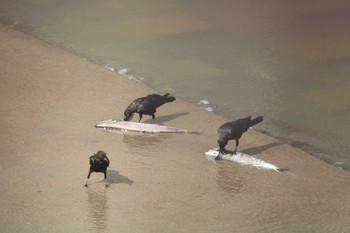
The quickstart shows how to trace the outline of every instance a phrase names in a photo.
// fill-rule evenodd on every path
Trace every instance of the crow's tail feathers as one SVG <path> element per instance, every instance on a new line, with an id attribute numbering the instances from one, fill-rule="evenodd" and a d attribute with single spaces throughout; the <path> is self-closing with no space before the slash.
<path id="1" fill-rule="evenodd" d="M 249 121 L 251 122 L 249 123 L 251 128 L 252 126 L 257 124 L 263 121 L 263 116 L 260 116 L 255 118 Z"/>

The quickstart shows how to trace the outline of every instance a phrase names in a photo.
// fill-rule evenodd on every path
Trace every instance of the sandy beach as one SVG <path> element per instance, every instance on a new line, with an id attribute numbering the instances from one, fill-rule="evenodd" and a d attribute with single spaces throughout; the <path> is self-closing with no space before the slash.
<path id="1" fill-rule="evenodd" d="M 0 232 L 7 232 L 233 232 L 350 232 L 350 174 L 313 157 L 305 152 L 251 129 L 241 138 L 240 150 L 272 163 L 282 168 L 290 169 L 286 175 L 269 170 L 262 170 L 225 161 L 214 162 L 205 156 L 204 152 L 217 146 L 217 127 L 229 120 L 179 99 L 174 102 L 163 106 L 156 112 L 156 123 L 192 130 L 203 130 L 203 135 L 183 134 L 152 135 L 133 133 L 114 133 L 94 128 L 96 122 L 113 118 L 121 118 L 125 107 L 135 98 L 156 92 L 140 82 L 128 79 L 66 51 L 4 26 L 0 26 L 0 77 L 1 81 L 0 92 L 1 145 L 0 166 Z M 87 158 L 98 150 L 105 150 L 111 162 L 108 172 L 110 187 L 105 189 L 102 174 L 92 173 L 90 188 L 83 187 L 89 167 Z M 145 116 L 143 121 L 150 122 L 150 117 Z"/>

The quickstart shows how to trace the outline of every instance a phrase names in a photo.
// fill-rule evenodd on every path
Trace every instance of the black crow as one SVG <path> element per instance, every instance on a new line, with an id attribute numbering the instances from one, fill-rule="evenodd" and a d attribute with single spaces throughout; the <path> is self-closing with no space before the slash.
<path id="1" fill-rule="evenodd" d="M 92 172 L 99 172 L 104 173 L 104 178 L 106 181 L 107 177 L 107 167 L 109 166 L 110 162 L 105 152 L 101 150 L 89 157 L 89 161 L 90 167 L 89 172 L 87 178 L 88 179 L 86 182 L 85 186 L 87 187 L 88 185 L 88 181 Z"/>
<path id="2" fill-rule="evenodd" d="M 156 109 L 166 103 L 175 101 L 176 100 L 172 95 L 171 97 L 168 93 L 162 96 L 157 94 L 155 94 L 149 95 L 145 97 L 141 97 L 135 100 L 128 106 L 124 112 L 124 121 L 127 121 L 132 119 L 133 113 L 136 113 L 135 112 L 139 114 L 139 122 L 141 121 L 142 117 L 143 114 L 152 116 L 152 118 L 154 121 Z"/>
<path id="3" fill-rule="evenodd" d="M 263 117 L 261 116 L 258 117 L 252 120 L 250 115 L 249 117 L 236 120 L 237 121 L 228 122 L 220 126 L 218 130 L 219 136 L 218 141 L 217 141 L 220 148 L 219 153 L 216 159 L 221 159 L 220 153 L 225 155 L 225 147 L 227 144 L 229 140 L 231 140 L 235 139 L 236 143 L 236 145 L 235 149 L 233 153 L 234 155 L 237 151 L 237 149 L 239 144 L 239 140 L 244 132 L 246 132 L 249 128 L 250 127 L 263 121 Z"/>

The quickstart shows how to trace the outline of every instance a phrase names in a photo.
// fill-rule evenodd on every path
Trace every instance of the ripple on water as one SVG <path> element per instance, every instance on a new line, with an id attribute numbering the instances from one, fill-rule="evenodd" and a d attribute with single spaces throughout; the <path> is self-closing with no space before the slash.
<path id="1" fill-rule="evenodd" d="M 172 135 L 149 134 L 143 133 L 128 133 L 123 135 L 123 141 L 127 146 L 129 148 L 128 153 L 133 155 L 140 156 L 156 156 L 161 149 L 164 145 L 168 139 L 172 137 Z"/>
<path id="2" fill-rule="evenodd" d="M 221 189 L 232 196 L 239 194 L 244 182 L 244 177 L 241 171 L 241 167 L 240 166 L 233 163 L 226 162 L 218 164 L 217 169 L 217 181 L 216 179 L 217 184 L 220 188 Z"/>
<path id="3" fill-rule="evenodd" d="M 108 216 L 108 199 L 106 193 L 106 189 L 105 185 L 101 183 L 102 184 L 95 185 L 92 187 L 87 188 L 87 206 L 88 210 L 87 217 L 91 225 L 90 228 L 95 231 L 99 232 L 104 230 L 107 228 Z"/>

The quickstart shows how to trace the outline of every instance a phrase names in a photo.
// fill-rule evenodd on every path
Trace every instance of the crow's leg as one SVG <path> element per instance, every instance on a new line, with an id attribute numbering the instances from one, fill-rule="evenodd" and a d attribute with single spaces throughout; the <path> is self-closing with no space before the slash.
<path id="1" fill-rule="evenodd" d="M 110 185 L 111 184 L 107 182 L 107 168 L 104 172 L 104 180 L 106 184 L 105 185 L 105 186 L 107 189 Z"/>
<path id="2" fill-rule="evenodd" d="M 87 180 L 84 186 L 87 187 L 88 187 L 88 181 L 92 172 L 93 172 L 91 168 L 90 167 L 89 172 L 87 178 Z"/>
<path id="3" fill-rule="evenodd" d="M 153 122 L 154 123 L 155 116 L 154 112 L 151 116 L 152 116 Z"/>
<path id="4" fill-rule="evenodd" d="M 89 171 L 87 178 L 88 179 L 89 179 L 92 172 L 93 172 L 92 168 L 90 168 Z"/>
<path id="5" fill-rule="evenodd" d="M 140 122 L 142 118 L 142 114 L 140 112 L 139 114 L 139 122 Z"/>
<path id="6" fill-rule="evenodd" d="M 235 139 L 236 143 L 236 145 L 235 149 L 231 155 L 236 154 L 237 153 L 237 149 L 239 145 L 239 139 Z"/>

